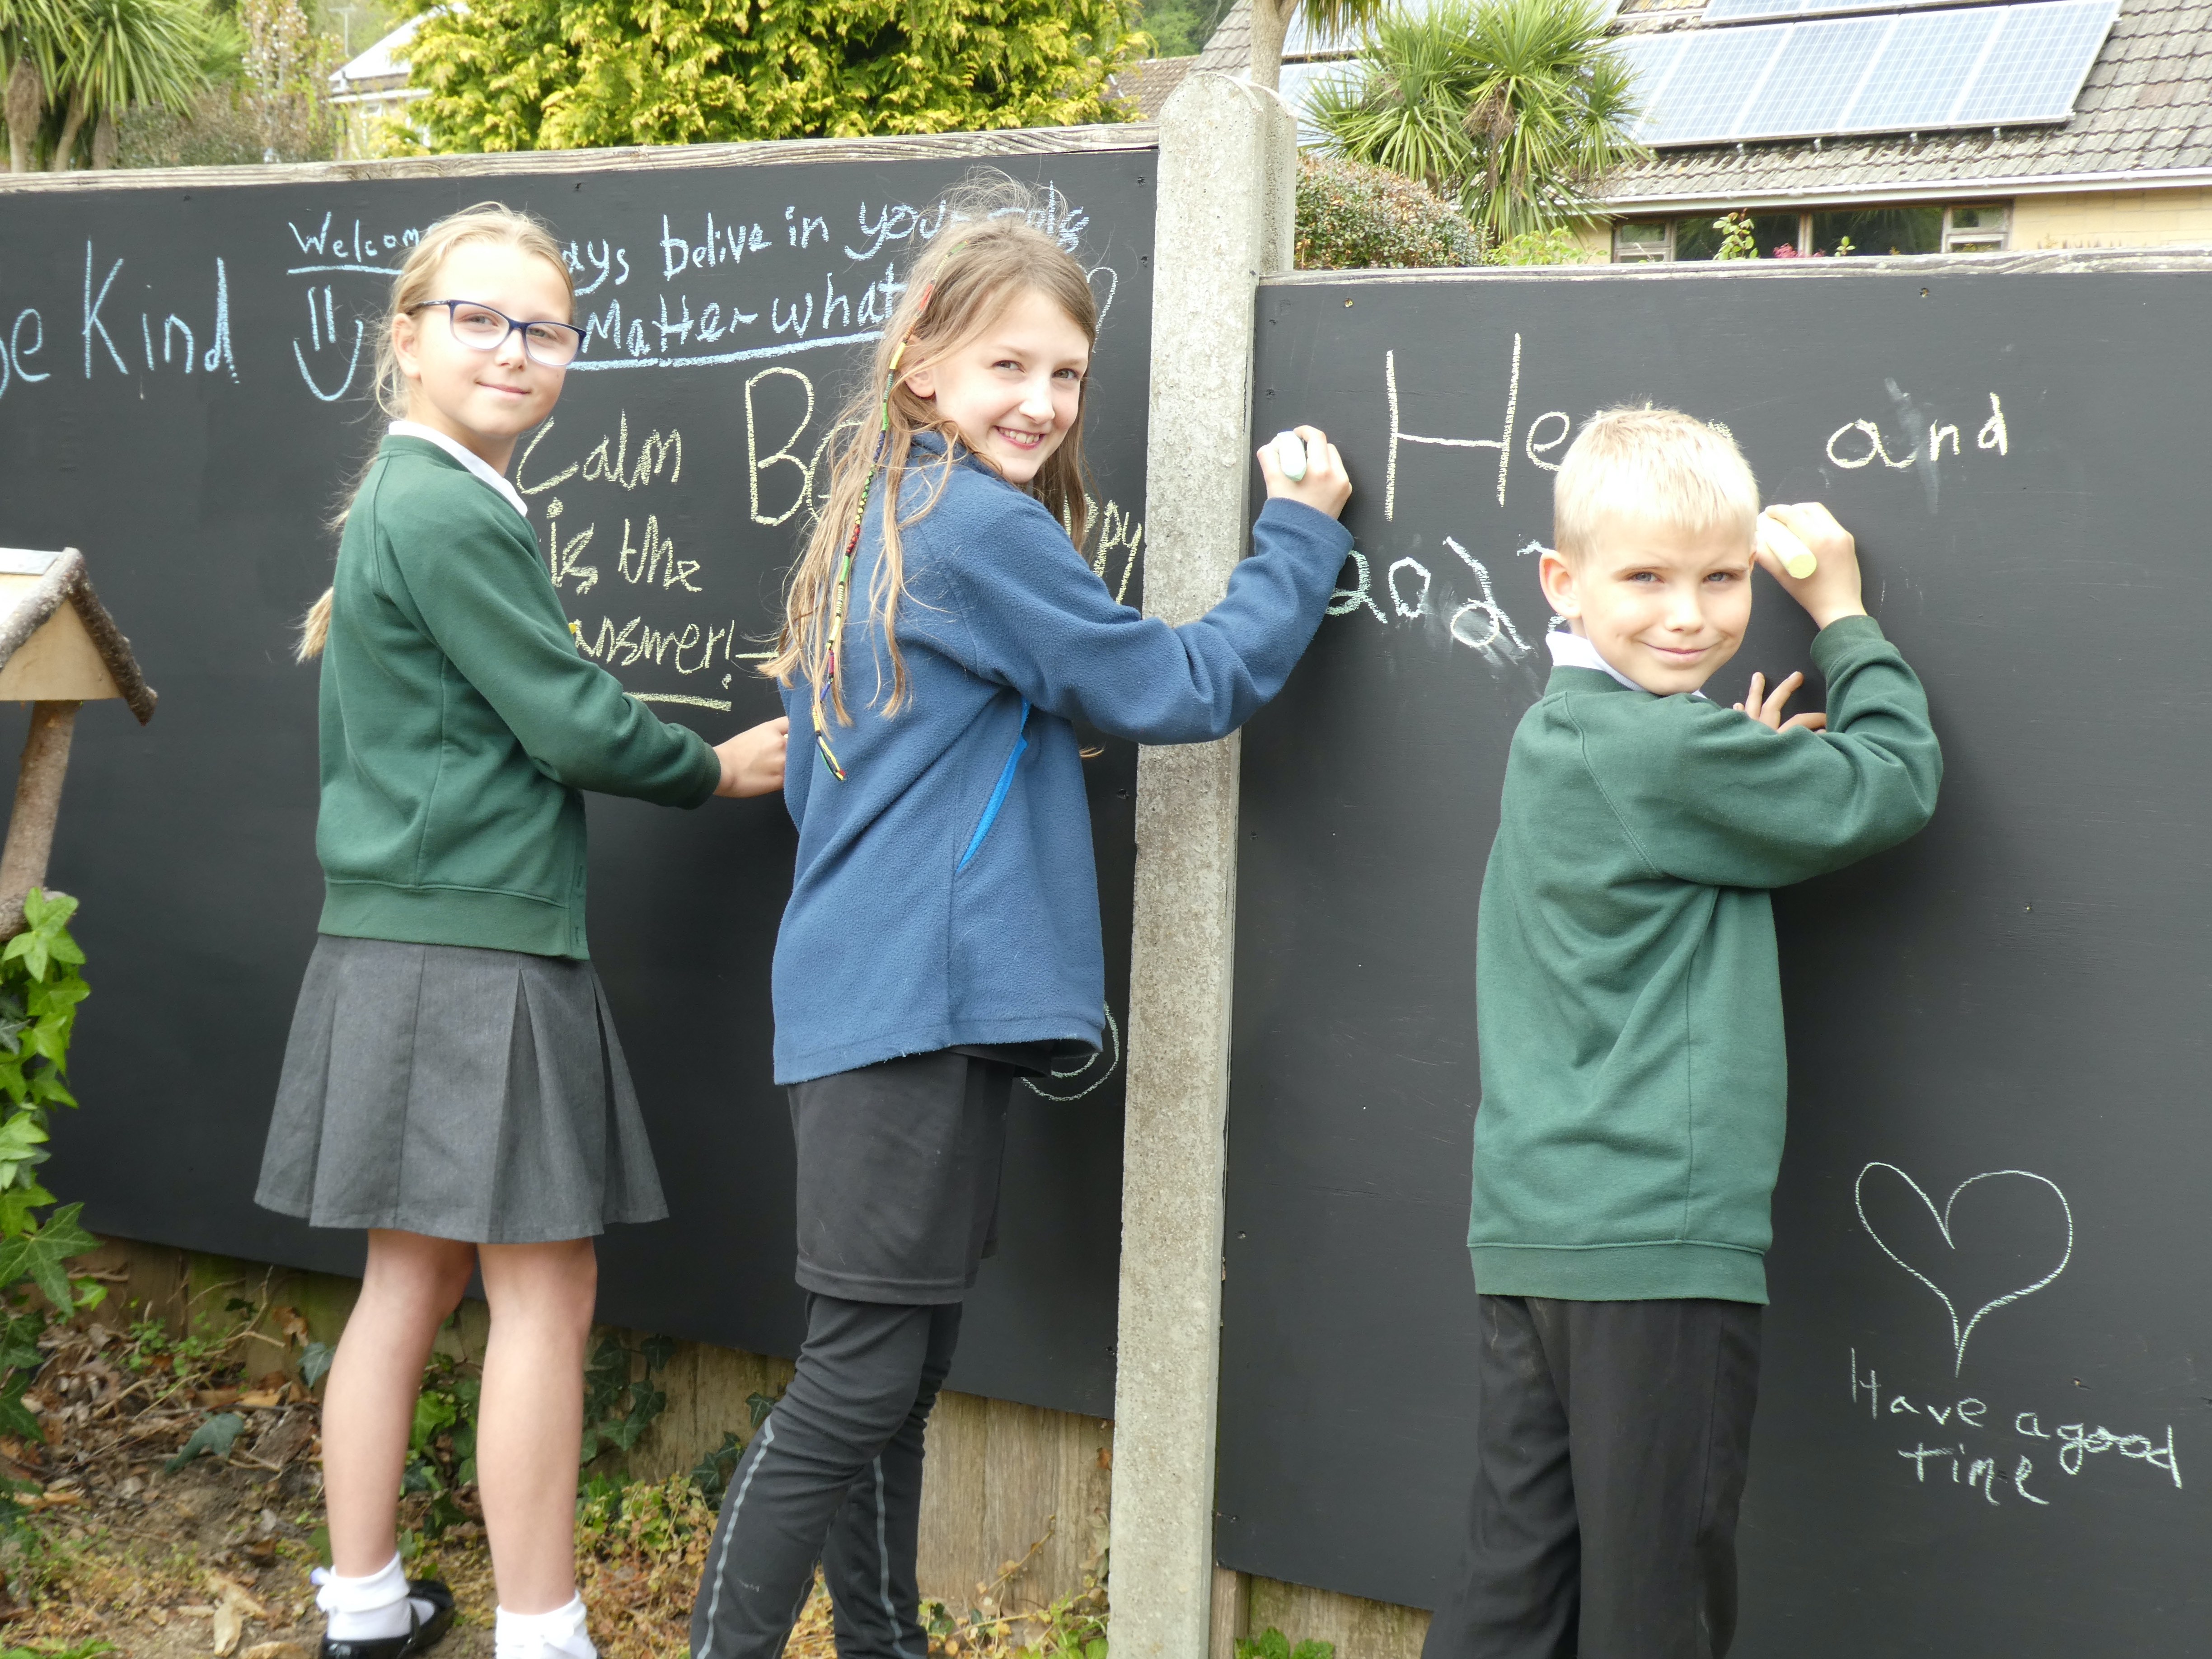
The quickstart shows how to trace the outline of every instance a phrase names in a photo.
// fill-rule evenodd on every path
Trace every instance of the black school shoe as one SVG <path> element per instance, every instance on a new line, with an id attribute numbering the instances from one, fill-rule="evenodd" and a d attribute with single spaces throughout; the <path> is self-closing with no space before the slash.
<path id="1" fill-rule="evenodd" d="M 336 1641 L 325 1636 L 320 1646 L 319 1659 L 409 1659 L 429 1650 L 448 1632 L 455 1615 L 454 1598 L 448 1586 L 440 1580 L 407 1580 L 407 1593 L 410 1600 L 429 1601 L 434 1608 L 429 1619 L 417 1622 L 409 1635 L 356 1641 Z"/>

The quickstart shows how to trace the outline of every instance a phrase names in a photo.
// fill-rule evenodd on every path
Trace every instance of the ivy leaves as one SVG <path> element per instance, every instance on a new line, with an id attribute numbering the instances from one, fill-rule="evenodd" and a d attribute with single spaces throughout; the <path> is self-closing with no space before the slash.
<path id="1" fill-rule="evenodd" d="M 15 1237 L 0 1239 L 0 1284 L 12 1288 L 27 1279 L 35 1285 L 57 1310 L 80 1304 L 64 1265 L 70 1259 L 96 1247 L 99 1241 L 77 1223 L 82 1204 L 74 1204 L 54 1212 L 41 1226 L 26 1228 Z"/>
<path id="2" fill-rule="evenodd" d="M 245 1426 L 245 1419 L 237 1413 L 225 1413 L 209 1416 L 191 1433 L 178 1453 L 164 1463 L 165 1473 L 174 1474 L 204 1453 L 220 1459 L 228 1457 Z"/>
<path id="3" fill-rule="evenodd" d="M 48 895 L 35 888 L 25 897 L 26 931 L 15 937 L 0 954 L 0 963 L 22 960 L 34 987 L 44 988 L 52 964 L 58 963 L 73 969 L 84 963 L 85 957 L 67 931 L 66 923 L 77 909 L 78 901 L 64 894 Z M 76 981 L 79 994 L 70 1001 L 82 1000 L 83 983 L 72 974 L 67 976 Z"/>
<path id="4" fill-rule="evenodd" d="M 97 1281 L 72 1281 L 66 1265 L 100 1242 L 80 1224 L 81 1205 L 70 1204 L 39 1217 L 55 1200 L 33 1173 L 48 1158 L 48 1114 L 53 1107 L 77 1105 L 66 1084 L 66 1066 L 76 1009 L 89 991 L 78 970 L 86 958 L 67 928 L 78 901 L 65 895 L 33 890 L 25 898 L 25 929 L 0 949 L 0 1429 L 32 1440 L 44 1439 L 38 1419 L 23 1402 L 23 1393 L 44 1360 L 37 1342 L 50 1316 L 96 1305 L 106 1291 Z M 44 1298 L 44 1308 L 28 1294 L 33 1289 Z"/>

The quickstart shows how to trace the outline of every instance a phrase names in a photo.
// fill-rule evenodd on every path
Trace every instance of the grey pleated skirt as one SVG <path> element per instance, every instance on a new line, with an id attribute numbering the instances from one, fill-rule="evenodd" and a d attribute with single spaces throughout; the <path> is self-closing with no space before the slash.
<path id="1" fill-rule="evenodd" d="M 398 1230 L 478 1243 L 531 1243 L 597 1236 L 608 1223 L 656 1221 L 667 1214 L 648 1140 L 604 992 L 591 963 L 503 951 L 320 935 L 296 1006 L 257 1194 L 259 1205 L 323 1227 Z"/>

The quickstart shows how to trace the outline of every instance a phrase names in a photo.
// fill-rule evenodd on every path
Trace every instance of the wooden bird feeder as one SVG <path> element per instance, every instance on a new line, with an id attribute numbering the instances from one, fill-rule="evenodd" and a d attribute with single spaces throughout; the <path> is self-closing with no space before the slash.
<path id="1" fill-rule="evenodd" d="M 22 932 L 25 896 L 45 882 L 77 710 L 84 701 L 120 699 L 143 725 L 155 713 L 157 695 L 147 685 L 125 639 L 98 599 L 88 580 L 83 556 L 74 548 L 55 552 L 0 549 L 0 701 L 27 701 L 33 704 L 4 848 L 0 848 L 0 940 Z"/>

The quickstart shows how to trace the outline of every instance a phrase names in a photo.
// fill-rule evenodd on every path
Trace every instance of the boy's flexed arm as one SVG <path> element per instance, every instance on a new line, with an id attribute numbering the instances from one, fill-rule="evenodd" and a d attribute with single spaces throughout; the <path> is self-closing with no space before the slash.
<path id="1" fill-rule="evenodd" d="M 1710 885 L 1781 886 L 1840 867 L 1910 837 L 1933 815 L 1942 771 L 1941 754 L 1919 680 L 1864 610 L 1853 539 L 1821 506 L 1803 505 L 1770 510 L 1816 556 L 1817 569 L 1796 578 L 1763 537 L 1758 559 L 1821 627 L 1812 653 L 1829 687 L 1826 732 L 1805 717 L 1784 722 L 1780 707 L 1790 684 L 1732 710 L 1679 698 L 1660 707 L 1656 741 L 1638 743 L 1628 730 L 1592 744 L 1592 766 L 1648 859 L 1663 873 Z"/>

